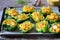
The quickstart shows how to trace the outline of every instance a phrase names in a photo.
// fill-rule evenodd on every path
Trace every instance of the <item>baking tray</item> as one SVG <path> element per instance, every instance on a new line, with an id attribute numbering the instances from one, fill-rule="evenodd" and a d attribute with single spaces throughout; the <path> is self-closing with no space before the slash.
<path id="1" fill-rule="evenodd" d="M 50 35 L 48 36 L 55 36 L 53 37 L 58 36 L 60 37 L 60 34 L 47 33 L 38 33 L 33 30 L 31 32 L 27 33 L 22 33 L 15 31 L 14 32 L 4 31 L 2 26 L 1 26 L 1 30 L 0 35 L 11 35 L 9 36 L 14 35 L 14 36 L 19 35 L 48 35 L 46 36 Z M 4 20 L 5 16 L 5 10 L 9 8 L 16 8 L 16 9 L 19 13 L 23 11 L 21 11 L 22 9 L 21 8 L 23 7 L 18 8 L 20 7 L 6 7 L 8 8 L 4 8 L 1 21 L 1 25 L 2 25 L 2 21 Z M 53 10 L 51 10 L 59 14 L 58 7 L 52 7 Z M 40 7 L 35 7 L 35 8 L 38 12 L 40 9 Z"/>

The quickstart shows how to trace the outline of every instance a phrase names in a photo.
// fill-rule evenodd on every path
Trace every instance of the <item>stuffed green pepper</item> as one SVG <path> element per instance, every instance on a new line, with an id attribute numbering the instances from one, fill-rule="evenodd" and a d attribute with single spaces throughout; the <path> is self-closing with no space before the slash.
<path id="1" fill-rule="evenodd" d="M 9 31 L 14 31 L 16 28 L 17 24 L 15 20 L 13 19 L 5 19 L 2 24 L 4 30 Z"/>
<path id="2" fill-rule="evenodd" d="M 6 17 L 11 18 L 15 18 L 18 14 L 18 13 L 15 8 L 11 8 L 13 9 L 6 9 L 5 13 L 6 15 Z"/>
<path id="3" fill-rule="evenodd" d="M 32 6 L 25 5 L 23 8 L 23 12 L 21 13 L 27 13 L 25 14 L 32 13 L 34 11 L 34 7 Z"/>
<path id="4" fill-rule="evenodd" d="M 52 13 L 49 15 L 47 15 L 46 20 L 47 20 L 51 23 L 56 22 L 58 19 L 59 18 L 57 14 L 56 13 Z"/>
<path id="5" fill-rule="evenodd" d="M 24 22 L 18 25 L 20 26 L 17 28 L 19 28 L 19 32 L 25 33 L 31 31 L 34 26 L 34 24 L 29 21 L 26 21 Z"/>
<path id="6" fill-rule="evenodd" d="M 50 14 L 52 10 L 51 9 L 50 7 L 41 7 L 41 12 L 45 17 L 49 14 Z"/>
<path id="7" fill-rule="evenodd" d="M 43 21 L 36 23 L 36 31 L 39 32 L 47 32 L 48 26 L 48 21 L 43 20 Z"/>
<path id="8" fill-rule="evenodd" d="M 21 15 L 17 15 L 15 18 L 17 22 L 22 22 L 29 19 L 29 18 L 28 14 L 19 14 Z"/>
<path id="9" fill-rule="evenodd" d="M 51 24 L 51 27 L 49 28 L 49 32 L 54 33 L 60 33 L 60 23 L 55 23 Z"/>
<path id="10" fill-rule="evenodd" d="M 44 19 L 44 16 L 39 12 L 34 12 L 31 14 L 31 18 L 36 22 L 38 22 Z"/>

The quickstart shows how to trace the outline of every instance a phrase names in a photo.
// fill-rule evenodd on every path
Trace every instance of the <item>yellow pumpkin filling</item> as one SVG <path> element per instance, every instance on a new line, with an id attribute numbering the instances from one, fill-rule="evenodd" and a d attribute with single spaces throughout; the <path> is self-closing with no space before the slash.
<path id="1" fill-rule="evenodd" d="M 49 14 L 51 12 L 51 8 L 49 7 L 42 7 L 42 12 L 45 13 Z"/>
<path id="2" fill-rule="evenodd" d="M 28 15 L 26 14 L 21 14 L 17 16 L 17 19 L 20 20 L 24 20 L 28 18 Z"/>
<path id="3" fill-rule="evenodd" d="M 30 21 L 26 21 L 26 22 L 19 24 L 19 28 L 24 31 L 27 31 L 32 28 L 32 23 Z"/>
<path id="4" fill-rule="evenodd" d="M 44 18 L 43 17 L 40 13 L 41 12 L 33 12 L 32 14 L 32 18 L 36 21 L 39 21 Z"/>
<path id="5" fill-rule="evenodd" d="M 17 16 L 18 14 L 18 12 L 14 9 L 10 9 L 6 12 L 10 15 L 13 16 Z"/>
<path id="6" fill-rule="evenodd" d="M 53 32 L 59 33 L 60 31 L 60 24 L 56 24 L 58 25 L 54 25 L 51 27 Z"/>
<path id="7" fill-rule="evenodd" d="M 57 20 L 58 19 L 58 15 L 55 13 L 53 13 L 49 15 L 46 17 L 50 20 Z"/>
<path id="8" fill-rule="evenodd" d="M 14 26 L 16 26 L 16 21 L 12 19 L 7 19 L 3 21 L 3 24 Z"/>
<path id="9" fill-rule="evenodd" d="M 36 24 L 37 29 L 40 29 L 45 27 L 47 23 L 46 21 L 42 21 L 37 23 Z"/>
<path id="10" fill-rule="evenodd" d="M 27 6 L 27 5 L 23 7 L 23 11 L 26 12 L 30 12 L 34 11 L 34 7 L 32 6 Z"/>

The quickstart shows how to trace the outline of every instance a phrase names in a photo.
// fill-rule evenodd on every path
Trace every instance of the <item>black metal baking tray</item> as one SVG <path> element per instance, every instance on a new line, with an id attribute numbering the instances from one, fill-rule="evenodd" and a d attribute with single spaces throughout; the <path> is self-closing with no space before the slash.
<path id="1" fill-rule="evenodd" d="M 33 30 L 32 32 L 28 33 L 22 33 L 14 31 L 15 32 L 4 31 L 2 27 L 2 26 L 1 26 L 1 30 L 0 35 L 11 35 L 9 36 L 14 35 L 14 36 L 17 35 L 15 36 L 20 35 L 45 35 L 49 36 L 47 35 L 52 36 L 50 35 L 54 36 L 57 35 L 55 36 L 60 36 L 60 34 L 47 33 L 38 33 Z M 2 25 L 2 21 L 4 20 L 5 14 L 5 10 L 9 8 L 15 8 L 15 7 L 9 7 L 8 8 L 4 8 L 1 21 L 1 24 Z M 58 8 L 59 7 L 52 7 L 53 11 L 57 13 L 59 13 Z M 23 7 L 18 8 L 20 7 L 16 7 L 16 11 L 17 10 L 19 12 L 23 12 L 19 10 L 23 10 L 21 8 Z M 38 12 L 40 9 L 40 7 L 35 7 L 35 8 Z"/>

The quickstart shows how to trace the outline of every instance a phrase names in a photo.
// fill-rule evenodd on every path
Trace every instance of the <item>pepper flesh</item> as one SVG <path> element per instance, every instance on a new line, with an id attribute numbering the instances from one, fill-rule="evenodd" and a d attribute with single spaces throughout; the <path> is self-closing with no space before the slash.
<path id="1" fill-rule="evenodd" d="M 41 10 L 42 13 L 45 14 L 50 14 L 51 10 L 51 8 L 49 7 L 42 7 Z"/>
<path id="2" fill-rule="evenodd" d="M 41 12 L 33 12 L 31 16 L 34 21 L 37 22 L 38 22 L 44 19 L 43 15 L 41 14 L 39 13 Z"/>
<path id="3" fill-rule="evenodd" d="M 36 23 L 36 31 L 39 32 L 46 32 L 48 27 L 48 22 L 44 20 L 45 21 L 43 21 Z"/>
<path id="4" fill-rule="evenodd" d="M 29 6 L 25 5 L 23 8 L 23 11 L 26 12 L 33 12 L 34 11 L 34 7 L 33 6 Z"/>
<path id="5" fill-rule="evenodd" d="M 51 23 L 56 22 L 58 19 L 58 15 L 56 13 L 52 13 L 49 15 L 47 15 L 46 19 Z"/>
<path id="6" fill-rule="evenodd" d="M 16 17 L 15 19 L 17 20 L 17 22 L 21 22 L 29 19 L 29 18 L 28 14 L 21 14 L 17 16 Z"/>
<path id="7" fill-rule="evenodd" d="M 4 29 L 5 30 L 10 31 L 14 31 L 16 27 L 17 24 L 15 20 L 13 19 L 5 19 L 2 24 L 2 25 Z"/>
<path id="8" fill-rule="evenodd" d="M 27 32 L 33 28 L 34 26 L 34 24 L 29 21 L 26 21 L 20 24 L 19 25 L 19 31 L 22 32 L 26 33 Z"/>
<path id="9" fill-rule="evenodd" d="M 53 24 L 52 24 L 49 30 L 49 32 L 56 33 L 60 33 L 60 23 L 55 23 Z"/>
<path id="10" fill-rule="evenodd" d="M 5 12 L 6 16 L 8 16 L 10 19 L 10 17 L 13 18 L 18 15 L 18 13 L 15 8 L 11 9 L 7 9 Z"/>

